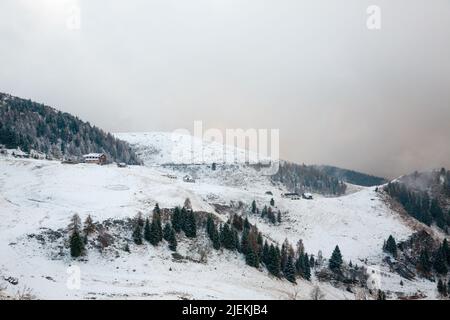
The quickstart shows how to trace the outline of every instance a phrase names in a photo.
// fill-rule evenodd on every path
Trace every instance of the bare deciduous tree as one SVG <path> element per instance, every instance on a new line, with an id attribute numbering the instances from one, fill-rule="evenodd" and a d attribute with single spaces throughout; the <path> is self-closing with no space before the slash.
<path id="1" fill-rule="evenodd" d="M 20 291 L 19 289 L 14 297 L 14 300 L 32 300 L 36 299 L 36 298 L 32 290 L 29 288 L 25 286 Z"/>
<path id="2" fill-rule="evenodd" d="M 317 284 L 316 286 L 314 286 L 310 293 L 310 296 L 312 300 L 320 300 L 324 299 L 325 296 Z"/>
<path id="3" fill-rule="evenodd" d="M 355 294 L 355 299 L 358 300 L 367 300 L 367 296 L 366 291 L 364 288 L 360 288 L 359 290 L 358 288 Z"/>
<path id="4" fill-rule="evenodd" d="M 97 239 L 100 245 L 100 250 L 102 251 L 107 247 L 111 245 L 113 241 L 113 237 L 104 229 L 100 229 L 99 232 Z"/>
<path id="5" fill-rule="evenodd" d="M 287 293 L 288 299 L 291 300 L 298 300 L 299 295 L 300 291 L 299 287 L 297 285 L 293 285 L 293 290 L 291 292 Z"/>

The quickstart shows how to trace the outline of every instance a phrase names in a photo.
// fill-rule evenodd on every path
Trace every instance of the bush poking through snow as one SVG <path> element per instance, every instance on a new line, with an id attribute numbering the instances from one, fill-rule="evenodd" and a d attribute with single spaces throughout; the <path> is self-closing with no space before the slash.
<path id="1" fill-rule="evenodd" d="M 310 298 L 313 300 L 320 300 L 324 299 L 325 296 L 319 287 L 320 286 L 316 286 L 318 285 L 314 286 L 310 293 Z"/>

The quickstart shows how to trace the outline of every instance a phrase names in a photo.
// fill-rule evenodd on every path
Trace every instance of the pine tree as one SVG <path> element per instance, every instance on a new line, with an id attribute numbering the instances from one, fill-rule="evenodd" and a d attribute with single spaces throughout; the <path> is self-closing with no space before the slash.
<path id="1" fill-rule="evenodd" d="M 263 249 L 264 242 L 263 238 L 262 233 L 256 230 L 257 234 L 257 249 L 258 257 L 260 262 L 262 261 Z"/>
<path id="2" fill-rule="evenodd" d="M 213 228 L 212 238 L 211 239 L 213 243 L 213 248 L 217 250 L 219 250 L 221 245 L 220 242 L 220 238 L 219 233 L 215 224 Z"/>
<path id="3" fill-rule="evenodd" d="M 227 223 L 222 226 L 220 236 L 220 241 L 224 248 L 225 248 L 229 250 L 235 250 L 236 246 L 234 236 L 229 224 Z"/>
<path id="4" fill-rule="evenodd" d="M 181 230 L 185 231 L 186 223 L 188 215 L 188 210 L 184 207 L 182 207 L 181 212 Z"/>
<path id="5" fill-rule="evenodd" d="M 305 252 L 304 257 L 304 279 L 309 280 L 310 280 L 311 276 L 311 271 L 309 259 L 307 252 L 306 254 Z"/>
<path id="6" fill-rule="evenodd" d="M 194 212 L 191 210 L 188 211 L 184 225 L 184 231 L 186 236 L 190 238 L 195 238 L 196 236 L 196 222 Z"/>
<path id="7" fill-rule="evenodd" d="M 448 270 L 446 263 L 446 260 L 444 252 L 442 246 L 435 252 L 433 266 L 437 273 L 444 275 L 447 274 Z"/>
<path id="8" fill-rule="evenodd" d="M 207 218 L 206 230 L 208 235 L 211 240 L 213 240 L 214 230 L 215 226 L 213 218 L 211 214 L 209 214 Z"/>
<path id="9" fill-rule="evenodd" d="M 256 203 L 254 199 L 252 202 L 252 207 L 251 211 L 252 213 L 256 213 L 257 209 Z"/>
<path id="10" fill-rule="evenodd" d="M 273 198 L 271 198 L 270 203 L 271 206 L 273 207 L 275 204 L 275 202 Z"/>
<path id="11" fill-rule="evenodd" d="M 447 284 L 447 293 L 450 293 L 450 279 L 449 277 Z"/>
<path id="12" fill-rule="evenodd" d="M 163 239 L 163 234 L 161 218 L 160 212 L 158 209 L 153 215 L 152 220 L 152 224 L 155 223 L 156 225 L 156 233 L 158 242 L 162 241 Z"/>
<path id="13" fill-rule="evenodd" d="M 338 246 L 336 246 L 329 261 L 329 268 L 334 271 L 340 270 L 341 266 L 343 262 L 342 257 L 342 255 Z"/>
<path id="14" fill-rule="evenodd" d="M 281 211 L 278 211 L 277 216 L 277 222 L 280 223 L 282 222 L 281 213 Z"/>
<path id="15" fill-rule="evenodd" d="M 289 255 L 284 269 L 283 272 L 284 275 L 287 280 L 293 283 L 296 283 L 295 274 L 295 269 L 293 261 L 293 257 L 290 255 Z"/>
<path id="16" fill-rule="evenodd" d="M 444 239 L 442 244 L 442 248 L 445 256 L 446 258 L 447 263 L 450 267 L 450 247 L 447 239 Z"/>
<path id="17" fill-rule="evenodd" d="M 163 232 L 163 239 L 167 241 L 169 241 L 170 233 L 172 229 L 172 228 L 170 224 L 171 223 L 167 223 L 164 225 Z"/>
<path id="18" fill-rule="evenodd" d="M 262 255 L 262 260 L 266 267 L 268 266 L 269 256 L 269 247 L 267 241 L 265 241 L 263 246 Z"/>
<path id="19" fill-rule="evenodd" d="M 281 276 L 280 275 L 280 259 L 279 248 L 277 251 L 277 249 L 272 243 L 269 248 L 268 264 L 267 267 L 269 272 L 273 275 L 277 277 Z"/>
<path id="20" fill-rule="evenodd" d="M 439 279 L 437 285 L 437 289 L 439 294 L 443 297 L 447 296 L 448 292 L 446 284 L 441 280 L 443 279 Z"/>
<path id="21" fill-rule="evenodd" d="M 162 239 L 162 231 L 160 217 L 158 213 L 154 212 L 151 224 L 150 225 L 149 237 L 149 241 L 153 246 L 157 246 Z"/>
<path id="22" fill-rule="evenodd" d="M 315 266 L 315 260 L 314 255 L 311 254 L 309 262 L 310 268 L 314 268 Z"/>
<path id="23" fill-rule="evenodd" d="M 384 246 L 384 250 L 389 253 L 393 255 L 395 257 L 397 257 L 397 245 L 395 240 L 393 236 L 391 235 L 390 235 Z"/>
<path id="24" fill-rule="evenodd" d="M 379 289 L 377 293 L 377 300 L 386 300 L 386 296 L 385 292 Z"/>
<path id="25" fill-rule="evenodd" d="M 241 249 L 241 251 L 244 255 L 248 253 L 249 251 L 249 236 L 250 230 L 248 229 L 244 229 L 242 233 L 240 249 Z"/>
<path id="26" fill-rule="evenodd" d="M 272 224 L 276 224 L 276 218 L 274 213 L 271 207 L 269 207 L 267 211 L 267 215 L 269 220 Z"/>
<path id="27" fill-rule="evenodd" d="M 142 244 L 142 228 L 138 221 L 137 223 L 136 221 L 132 236 L 135 244 L 140 245 Z"/>
<path id="28" fill-rule="evenodd" d="M 218 231 L 213 219 L 212 215 L 210 214 L 207 219 L 207 233 L 209 237 L 213 244 L 213 248 L 217 250 L 220 249 L 220 240 Z"/>
<path id="29" fill-rule="evenodd" d="M 268 209 L 267 206 L 263 206 L 265 207 L 263 208 L 261 213 L 261 217 L 264 218 L 266 217 L 268 213 Z"/>
<path id="30" fill-rule="evenodd" d="M 142 216 L 142 213 L 139 212 L 136 217 L 135 220 L 136 218 L 136 223 L 140 225 L 142 228 L 144 225 L 144 220 Z"/>
<path id="31" fill-rule="evenodd" d="M 431 272 L 432 265 L 430 259 L 428 251 L 425 248 L 421 253 L 419 259 L 418 265 L 418 269 L 422 271 L 423 273 L 427 274 L 430 272 Z"/>
<path id="32" fill-rule="evenodd" d="M 84 253 L 85 249 L 85 244 L 82 238 L 80 233 L 81 227 L 81 220 L 78 214 L 74 214 L 71 219 L 71 221 L 68 228 L 69 230 L 70 235 L 69 239 L 70 247 L 70 252 L 72 257 L 78 257 L 82 255 Z"/>
<path id="33" fill-rule="evenodd" d="M 281 250 L 281 260 L 280 262 L 281 266 L 281 270 L 285 271 L 284 270 L 286 266 L 288 258 L 288 251 L 289 243 L 287 239 L 286 238 L 282 245 Z"/>
<path id="34" fill-rule="evenodd" d="M 257 268 L 259 267 L 259 263 L 257 254 L 252 246 L 251 248 L 248 248 L 247 252 L 245 255 L 247 265 Z"/>
<path id="35" fill-rule="evenodd" d="M 172 225 L 174 230 L 178 233 L 182 230 L 183 221 L 182 220 L 182 215 L 180 207 L 176 207 L 174 210 L 174 212 L 172 218 Z"/>
<path id="36" fill-rule="evenodd" d="M 187 210 L 192 210 L 192 206 L 191 202 L 189 198 L 185 198 L 187 199 L 185 200 L 183 208 L 185 208 Z"/>
<path id="37" fill-rule="evenodd" d="M 145 240 L 150 242 L 151 240 L 151 229 L 149 220 L 148 217 L 145 221 L 144 230 L 144 238 Z"/>
<path id="38" fill-rule="evenodd" d="M 246 217 L 244 221 L 243 228 L 246 229 L 250 229 L 251 227 L 251 226 L 247 217 Z"/>
<path id="39" fill-rule="evenodd" d="M 177 246 L 177 242 L 175 232 L 170 223 L 166 223 L 163 230 L 163 234 L 164 238 L 169 244 L 169 249 L 173 251 L 176 251 Z"/>
<path id="40" fill-rule="evenodd" d="M 238 250 L 236 251 L 241 252 L 241 250 L 239 238 L 238 231 L 236 229 L 232 228 L 231 229 L 232 237 L 234 246 L 234 250 Z"/>
<path id="41" fill-rule="evenodd" d="M 169 249 L 172 251 L 176 251 L 177 246 L 177 242 L 175 233 L 173 229 L 171 229 L 171 233 L 168 241 L 169 243 Z"/>
<path id="42" fill-rule="evenodd" d="M 160 208 L 158 203 L 156 203 L 154 208 L 153 211 L 154 215 L 155 213 L 160 214 L 161 212 Z"/>
<path id="43" fill-rule="evenodd" d="M 72 257 L 77 257 L 81 256 L 84 252 L 85 248 L 84 247 L 84 243 L 82 239 L 78 230 L 74 230 L 71 235 L 70 238 L 70 252 Z"/>
<path id="44" fill-rule="evenodd" d="M 303 277 L 304 273 L 304 261 L 303 256 L 304 256 L 303 252 L 300 252 L 295 264 L 297 274 L 298 274 Z"/>

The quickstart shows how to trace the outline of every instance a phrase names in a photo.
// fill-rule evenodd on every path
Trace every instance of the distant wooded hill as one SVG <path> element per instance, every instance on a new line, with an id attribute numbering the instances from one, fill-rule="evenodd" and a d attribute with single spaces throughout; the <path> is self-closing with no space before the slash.
<path id="1" fill-rule="evenodd" d="M 351 170 L 344 169 L 332 166 L 328 166 L 324 165 L 325 166 L 318 166 L 316 167 L 325 173 L 334 177 L 340 180 L 353 184 L 363 186 L 367 186 L 367 187 L 380 185 L 384 184 L 388 182 L 385 178 L 375 176 Z"/>
<path id="2" fill-rule="evenodd" d="M 285 161 L 281 161 L 278 172 L 272 176 L 272 180 L 283 183 L 289 190 L 299 193 L 308 192 L 314 192 L 331 195 L 340 195 L 345 193 L 346 187 L 345 183 L 337 178 L 326 173 L 314 166 L 297 164 Z"/>
<path id="3" fill-rule="evenodd" d="M 67 157 L 79 157 L 90 152 L 105 153 L 110 160 L 132 164 L 139 164 L 140 160 L 131 148 L 129 144 L 116 138 L 112 135 L 70 114 L 59 111 L 42 104 L 0 93 L 0 144 L 4 144 L 8 148 L 19 148 L 27 152 L 33 149 L 56 158 Z"/>

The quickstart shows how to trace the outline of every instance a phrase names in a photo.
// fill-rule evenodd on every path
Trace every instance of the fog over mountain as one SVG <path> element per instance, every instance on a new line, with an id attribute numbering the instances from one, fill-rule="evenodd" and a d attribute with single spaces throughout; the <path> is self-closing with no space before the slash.
<path id="1" fill-rule="evenodd" d="M 114 132 L 139 131 L 169 131 L 179 128 L 192 129 L 194 120 L 203 120 L 205 128 L 280 128 L 281 158 L 301 163 L 328 164 L 389 177 L 433 167 L 450 167 L 450 2 L 442 0 L 429 2 L 416 0 L 379 1 L 353 0 L 339 1 L 257 0 L 127 1 L 113 0 L 1 0 L 0 9 L 0 91 L 47 104 L 71 113 L 106 130 Z M 381 30 L 368 30 L 366 8 L 374 3 L 381 8 Z M 80 25 L 76 21 L 79 10 Z"/>

